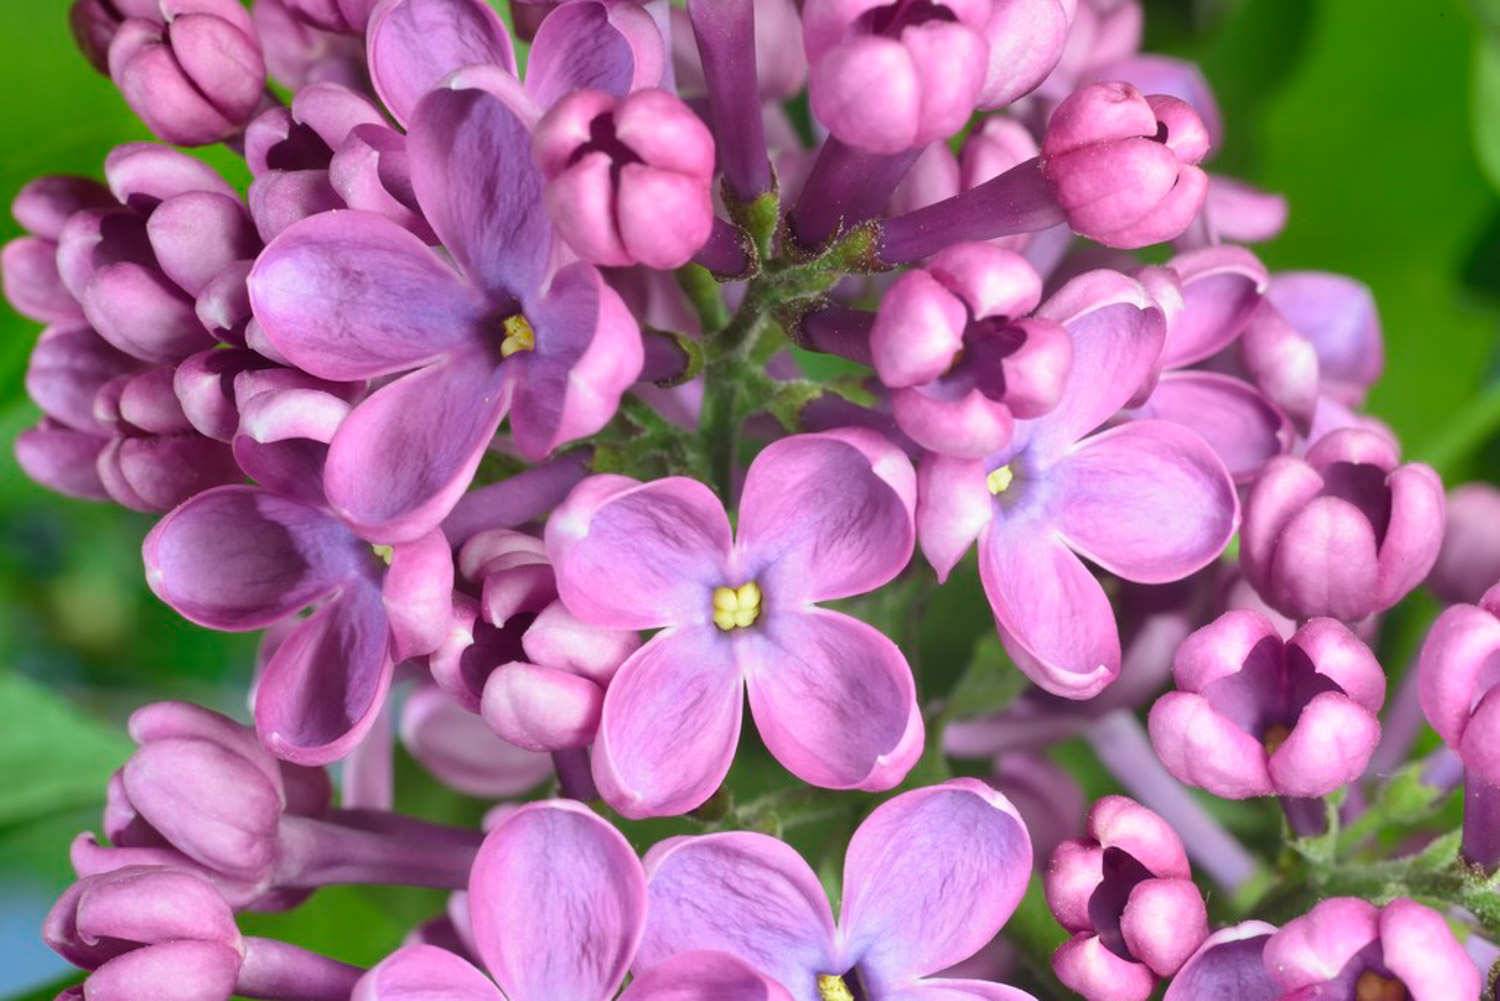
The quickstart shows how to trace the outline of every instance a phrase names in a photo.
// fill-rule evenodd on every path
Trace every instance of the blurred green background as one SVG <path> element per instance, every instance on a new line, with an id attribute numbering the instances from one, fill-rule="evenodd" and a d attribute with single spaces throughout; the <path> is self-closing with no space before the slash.
<path id="1" fill-rule="evenodd" d="M 1387 335 L 1387 369 L 1371 407 L 1400 433 L 1409 455 L 1435 461 L 1450 483 L 1500 471 L 1497 329 L 1500 305 L 1500 0 L 1240 0 L 1149 0 L 1148 48 L 1199 59 L 1223 106 L 1228 140 L 1213 166 L 1289 196 L 1293 213 L 1285 235 L 1259 250 L 1273 268 L 1315 268 L 1349 273 L 1372 285 Z M 65 968 L 36 938 L 41 914 L 69 878 L 65 845 L 77 831 L 96 826 L 106 777 L 129 750 L 120 724 L 133 706 L 162 696 L 193 699 L 241 716 L 254 640 L 214 635 L 187 625 L 151 597 L 142 582 L 138 547 L 150 520 L 115 508 L 60 499 L 25 480 L 11 456 L 13 436 L 38 418 L 21 385 L 36 326 L 0 305 L 0 957 L 0 998 L 51 997 Z M 42 172 L 97 174 L 104 154 L 113 144 L 147 137 L 106 80 L 90 71 L 67 35 L 65 4 L 54 0 L 0 0 L 0 200 L 7 204 L 22 183 Z M 353 961 L 373 961 L 441 902 L 434 894 L 372 890 L 327 891 L 296 915 L 247 922 Z M 958 633 L 969 638 L 989 629 L 982 603 L 967 593 L 944 618 L 966 617 Z M 206 155 L 237 184 L 247 180 L 243 166 L 222 150 Z M 403 804 L 431 815 L 478 807 L 431 799 Z M 0 241 L 18 232 L 8 216 L 0 221 Z"/>

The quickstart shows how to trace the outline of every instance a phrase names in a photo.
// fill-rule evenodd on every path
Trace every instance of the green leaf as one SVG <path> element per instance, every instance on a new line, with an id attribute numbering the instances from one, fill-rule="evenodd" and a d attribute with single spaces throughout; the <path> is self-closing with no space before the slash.
<path id="1" fill-rule="evenodd" d="M 1472 97 L 1473 135 L 1478 162 L 1491 185 L 1500 190 L 1500 34 L 1486 31 L 1475 39 L 1472 72 L 1473 76 Z"/>
<path id="2" fill-rule="evenodd" d="M 947 698 L 943 715 L 948 719 L 989 714 L 1005 708 L 1027 687 L 1028 681 L 1005 652 L 996 634 L 992 632 L 978 638 L 968 665 Z"/>
<path id="3" fill-rule="evenodd" d="M 108 777 L 130 753 L 131 743 L 122 735 L 82 715 L 46 689 L 11 672 L 0 672 L 0 765 L 0 773 L 13 778 L 0 788 L 0 826 L 7 826 L 81 805 L 101 802 Z"/>

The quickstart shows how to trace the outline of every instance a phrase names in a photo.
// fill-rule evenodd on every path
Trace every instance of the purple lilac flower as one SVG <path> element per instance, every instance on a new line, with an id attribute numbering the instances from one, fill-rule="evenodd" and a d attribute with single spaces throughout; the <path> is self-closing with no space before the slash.
<path id="1" fill-rule="evenodd" d="M 1032 850 L 1022 819 L 1003 796 L 976 779 L 959 779 L 902 794 L 878 807 L 852 835 L 844 864 L 842 901 L 837 923 L 817 877 L 796 851 L 772 837 L 747 831 L 670 839 L 646 855 L 650 906 L 636 969 L 648 969 L 685 950 L 712 949 L 730 953 L 778 981 L 796 1001 L 939 999 L 1026 1001 L 1031 996 L 1008 986 L 982 981 L 945 979 L 940 973 L 984 947 L 1012 914 L 1024 891 L 1031 870 Z"/>
<path id="2" fill-rule="evenodd" d="M 1281 995 L 1265 966 L 1263 956 L 1266 943 L 1277 930 L 1275 926 L 1259 921 L 1248 921 L 1213 932 L 1185 963 L 1169 984 L 1163 1001 L 1279 1001 Z"/>
<path id="3" fill-rule="evenodd" d="M 256 693 L 256 725 L 262 741 L 278 756 L 303 764 L 323 764 L 344 756 L 370 728 L 383 705 L 395 662 L 436 648 L 448 619 L 453 577 L 451 551 L 437 530 L 409 542 L 373 550 L 332 513 L 317 504 L 250 486 L 225 486 L 201 493 L 161 519 L 143 545 L 148 584 L 157 595 L 186 618 L 214 629 L 237 631 L 264 628 L 315 604 L 318 610 L 289 634 L 270 660 Z"/>
<path id="4" fill-rule="evenodd" d="M 1063 842 L 1054 852 L 1047 867 L 1044 884 L 1049 908 L 1072 937 L 1053 954 L 1052 966 L 1061 981 L 1089 1001 L 1145 1001 L 1154 991 L 1157 978 L 1172 976 L 1209 933 L 1203 896 L 1194 883 L 1181 839 L 1162 818 L 1124 796 L 1108 796 L 1096 801 L 1088 816 L 1086 838 Z"/>
<path id="5" fill-rule="evenodd" d="M 1400 464 L 1397 444 L 1388 436 L 1368 430 L 1346 429 L 1328 433 L 1314 443 L 1303 458 L 1284 456 L 1272 460 L 1252 487 L 1246 500 L 1241 559 L 1245 575 L 1272 608 L 1293 617 L 1329 616 L 1351 623 L 1392 606 L 1424 579 L 1438 557 L 1444 508 L 1442 485 L 1434 470 L 1421 463 Z"/>
<path id="6" fill-rule="evenodd" d="M 459 955 L 426 944 L 401 948 L 369 972 L 356 987 L 352 1001 L 420 1001 L 438 991 L 454 1001 L 611 1001 L 636 957 L 646 919 L 647 888 L 641 863 L 621 834 L 581 805 L 557 800 L 528 804 L 509 813 L 488 834 L 472 872 L 467 898 L 474 948 L 493 981 Z M 672 957 L 639 972 L 621 1001 L 714 1001 L 785 1001 L 785 992 L 732 954 L 698 951 Z"/>
<path id="7" fill-rule="evenodd" d="M 1157 363 L 1165 330 L 1161 311 L 1138 283 L 1115 272 L 1097 271 L 1072 280 L 1037 311 L 1036 316 L 1061 324 L 1073 338 L 1073 367 L 1059 404 L 1047 417 L 1017 422 L 1010 447 L 980 460 L 927 455 L 920 466 L 918 524 L 923 553 L 944 579 L 976 538 L 979 543 L 981 579 L 1007 649 L 1032 680 L 1052 693 L 1082 700 L 1096 695 L 1120 673 L 1120 645 L 1112 610 L 1102 588 L 1079 560 L 1080 553 L 1121 577 L 1143 583 L 1162 583 L 1183 578 L 1215 559 L 1233 533 L 1238 516 L 1238 499 L 1221 461 L 1199 436 L 1177 424 L 1154 420 L 1133 421 L 1095 434 L 1136 392 Z M 1054 628 L 1059 620 L 1071 623 L 1067 631 Z"/>
<path id="8" fill-rule="evenodd" d="M 422 100 L 408 140 L 416 199 L 458 266 L 457 270 L 406 230 L 380 216 L 355 211 L 323 213 L 286 229 L 261 255 L 249 279 L 256 317 L 279 352 L 299 367 L 321 378 L 351 380 L 407 372 L 376 391 L 345 419 L 330 443 L 324 481 L 331 507 L 375 542 L 406 542 L 435 528 L 461 496 L 506 413 L 519 451 L 539 459 L 564 442 L 598 430 L 611 417 L 621 394 L 642 366 L 639 330 L 622 301 L 592 266 L 579 262 L 556 267 L 553 232 L 541 208 L 542 177 L 530 158 L 530 135 L 515 114 L 489 92 L 439 90 Z"/>
<path id="9" fill-rule="evenodd" d="M 401 742 L 408 752 L 443 785 L 477 798 L 495 799 L 519 796 L 534 788 L 554 773 L 550 755 L 520 748 L 496 735 L 483 720 L 435 685 L 426 684 L 408 693 L 403 703 L 400 720 Z"/>
<path id="10" fill-rule="evenodd" d="M 1230 611 L 1188 637 L 1177 650 L 1173 666 L 1177 689 L 1159 698 L 1150 715 L 1151 740 L 1164 765 L 1180 780 L 1230 799 L 1274 795 L 1306 798 L 1327 795 L 1361 776 L 1380 737 L 1378 715 L 1385 698 L 1385 674 L 1372 652 L 1343 624 L 1328 618 L 1310 619 L 1285 642 L 1271 621 L 1254 611 Z"/>
<path id="11" fill-rule="evenodd" d="M 42 933 L 49 946 L 70 963 L 90 972 L 82 985 L 63 990 L 59 1001 L 133 1001 L 145 997 L 174 1001 L 228 1001 L 233 994 L 281 1001 L 343 1001 L 364 971 L 281 942 L 240 935 L 231 909 L 211 883 L 193 872 L 157 866 L 133 866 L 79 880 L 64 893 L 47 917 Z"/>
<path id="12" fill-rule="evenodd" d="M 328 27 L 309 20 L 302 7 L 321 5 L 332 10 L 338 6 L 333 0 L 255 0 L 251 14 L 269 76 L 295 92 L 311 84 L 330 83 L 358 89 L 368 88 L 368 80 L 363 39 L 335 13 L 336 26 Z M 350 8 L 370 6 L 371 0 L 349 0 Z"/>
<path id="13" fill-rule="evenodd" d="M 1481 987 L 1481 974 L 1457 940 L 1442 915 L 1414 901 L 1400 897 L 1380 908 L 1361 899 L 1342 897 L 1322 901 L 1308 913 L 1286 924 L 1265 943 L 1263 961 L 1281 1001 L 1299 1001 L 1303 998 L 1324 998 L 1357 1001 L 1409 998 L 1413 1001 L 1478 1001 Z"/>
<path id="14" fill-rule="evenodd" d="M 1495 667 L 1500 661 L 1500 583 L 1494 584 L 1476 604 L 1454 604 L 1438 617 L 1423 645 L 1418 664 L 1421 706 L 1429 723 L 1462 760 L 1465 768 L 1466 800 L 1464 823 L 1464 852 L 1471 861 L 1490 868 L 1500 865 L 1500 733 L 1496 728 L 1497 710 Z"/>
<path id="15" fill-rule="evenodd" d="M 663 629 L 621 666 L 606 692 L 594 758 L 594 775 L 607 801 L 629 817 L 683 813 L 708 800 L 727 772 L 737 745 L 745 690 L 760 734 L 778 761 L 804 781 L 829 788 L 888 789 L 902 779 L 920 754 L 924 733 L 909 667 L 896 645 L 862 620 L 816 607 L 816 603 L 864 593 L 889 582 L 911 558 L 915 476 L 903 453 L 868 430 L 846 429 L 782 439 L 763 450 L 746 473 L 735 536 L 720 502 L 702 483 L 678 476 L 642 484 L 622 476 L 597 476 L 583 482 L 549 520 L 546 539 L 562 602 L 582 621 L 614 629 Z"/>

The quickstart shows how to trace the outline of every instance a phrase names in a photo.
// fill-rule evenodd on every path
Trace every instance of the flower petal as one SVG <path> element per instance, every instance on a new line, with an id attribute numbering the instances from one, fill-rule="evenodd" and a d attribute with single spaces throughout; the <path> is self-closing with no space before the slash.
<path id="1" fill-rule="evenodd" d="M 492 982 L 471 964 L 448 950 L 418 943 L 398 949 L 374 967 L 356 984 L 350 1001 L 493 1001 L 504 1001 Z"/>
<path id="2" fill-rule="evenodd" d="M 325 765 L 348 754 L 373 725 L 384 702 L 393 671 L 389 627 L 378 590 L 368 585 L 350 586 L 295 629 L 276 650 L 257 683 L 255 695 L 255 723 L 262 742 L 279 757 L 303 765 Z"/>
<path id="3" fill-rule="evenodd" d="M 1131 422 L 1087 439 L 1050 471 L 1060 495 L 1058 529 L 1071 548 L 1119 576 L 1141 583 L 1163 583 L 1184 578 L 1217 558 L 1232 537 L 1238 521 L 1238 495 L 1223 464 L 1200 436 L 1176 424 L 1163 421 Z"/>
<path id="4" fill-rule="evenodd" d="M 1341 897 L 1326 899 L 1276 932 L 1265 945 L 1263 960 L 1266 969 L 1282 994 L 1338 979 L 1349 963 L 1365 948 L 1380 941 L 1378 907 L 1357 898 Z"/>
<path id="5" fill-rule="evenodd" d="M 512 390 L 508 373 L 491 367 L 482 357 L 464 355 L 404 376 L 374 392 L 347 415 L 330 444 L 323 481 L 330 505 L 367 538 L 382 542 L 410 541 L 436 528 L 464 493 L 508 407 Z"/>
<path id="6" fill-rule="evenodd" d="M 624 662 L 606 692 L 594 753 L 594 777 L 606 802 L 631 819 L 682 814 L 699 806 L 712 795 L 728 772 L 738 741 L 742 720 L 742 685 L 729 643 L 713 625 L 664 630 Z"/>
<path id="7" fill-rule="evenodd" d="M 959 459 L 928 453 L 922 457 L 919 469 L 919 503 L 917 511 L 917 529 L 923 555 L 936 572 L 940 582 L 945 580 L 954 567 L 978 538 L 994 515 L 993 498 L 986 485 L 986 470 L 982 462 Z"/>
<path id="8" fill-rule="evenodd" d="M 1479 998 L 1483 979 L 1480 971 L 1456 939 L 1445 918 L 1435 910 L 1409 899 L 1399 898 L 1387 904 L 1382 910 L 1379 921 L 1383 958 L 1389 969 L 1409 987 L 1414 1001 L 1470 1001 Z"/>
<path id="9" fill-rule="evenodd" d="M 762 451 L 748 469 L 739 507 L 737 562 L 747 579 L 759 581 L 771 608 L 786 608 L 868 592 L 888 582 L 909 562 L 914 542 L 915 473 L 904 453 L 882 436 L 868 430 L 851 428 L 781 439 Z"/>
<path id="10" fill-rule="evenodd" d="M 644 871 L 633 849 L 618 831 L 578 802 L 555 800 L 525 805 L 514 811 L 488 835 L 475 860 L 469 884 L 469 904 L 477 950 L 509 1001 L 607 1001 L 612 998 L 633 959 L 645 924 L 647 892 Z"/>
<path id="11" fill-rule="evenodd" d="M 586 622 L 612 628 L 635 629 L 708 622 L 712 612 L 712 588 L 741 583 L 729 579 L 728 561 L 731 538 L 728 519 L 715 495 L 699 481 L 676 476 L 642 484 L 622 476 L 594 476 L 578 485 L 550 518 L 545 534 L 548 557 L 555 568 L 559 593 L 570 611 Z"/>
<path id="12" fill-rule="evenodd" d="M 530 132 L 519 117 L 502 100 L 483 90 L 443 90 L 429 94 L 418 108 L 408 140 L 413 188 L 427 220 L 473 284 L 486 291 L 493 300 L 524 299 L 542 288 L 550 265 L 554 235 L 542 199 L 544 179 L 532 157 Z"/>
<path id="13" fill-rule="evenodd" d="M 371 17 L 367 30 L 367 51 L 371 80 L 382 101 L 401 125 L 409 124 L 421 99 L 454 71 L 476 64 L 494 64 L 515 75 L 516 66 L 511 37 L 496 12 L 482 0 L 387 0 Z"/>
<path id="14" fill-rule="evenodd" d="M 623 98 L 630 90 L 635 74 L 635 57 L 627 38 L 612 25 L 605 4 L 597 2 L 575 2 L 553 9 L 543 21 L 533 40 L 527 64 L 525 82 L 527 93 L 543 108 L 549 108 L 565 95 L 577 90 L 599 90 Z"/>
<path id="15" fill-rule="evenodd" d="M 1092 698 L 1119 674 L 1121 647 L 1112 609 L 1100 585 L 1079 560 L 1045 524 L 992 524 L 980 539 L 980 577 L 1007 649 L 1026 675 L 1045 690 L 1070 699 Z M 1067 630 L 1056 627 L 1061 622 L 1069 623 Z"/>
<path id="16" fill-rule="evenodd" d="M 247 279 L 256 321 L 278 352 L 298 368 L 328 380 L 358 380 L 414 368 L 467 342 L 485 306 L 446 263 L 407 230 L 380 216 L 365 212 L 339 211 L 319 214 L 289 227 L 263 251 Z"/>
<path id="17" fill-rule="evenodd" d="M 1253 479 L 1270 459 L 1287 451 L 1292 437 L 1292 429 L 1287 417 L 1251 385 L 1231 376 L 1208 372 L 1182 371 L 1166 373 L 1160 380 L 1145 404 L 1133 412 L 1138 417 L 1166 420 L 1196 431 L 1214 451 L 1237 482 L 1243 483 Z"/>
<path id="18" fill-rule="evenodd" d="M 828 610 L 772 611 L 765 613 L 764 624 L 732 639 L 748 685 L 751 710 L 763 740 L 780 763 L 804 781 L 825 788 L 889 789 L 902 780 L 921 754 L 924 731 L 910 668 L 898 647 L 882 633 L 858 619 Z"/>
<path id="19" fill-rule="evenodd" d="M 850 956 L 861 956 L 860 967 L 882 982 L 900 982 L 938 972 L 974 954 L 998 932 L 1019 903 L 1031 874 L 1032 847 L 1023 821 L 1008 799 L 984 783 L 973 779 L 960 779 L 905 793 L 878 807 L 853 833 L 845 860 L 841 922 Z"/>
<path id="20" fill-rule="evenodd" d="M 1166 769 L 1181 782 L 1207 790 L 1223 798 L 1240 799 L 1273 794 L 1276 788 L 1268 772 L 1266 751 L 1261 743 L 1218 712 L 1201 695 L 1178 691 L 1163 695 L 1152 708 L 1149 718 L 1149 730 L 1153 746 Z"/>
<path id="21" fill-rule="evenodd" d="M 146 538 L 143 549 L 148 583 L 156 595 L 191 621 L 219 630 L 241 631 L 264 627 L 324 596 L 359 571 L 360 544 L 337 520 L 319 509 L 247 486 L 225 486 L 199 494 L 163 518 Z"/>
<path id="22" fill-rule="evenodd" d="M 795 849 L 774 838 L 753 832 L 731 832 L 671 839 L 658 844 L 646 856 L 649 898 L 647 925 L 636 960 L 637 970 L 651 970 L 678 953 L 702 949 L 728 952 L 779 982 L 797 998 L 817 997 L 816 976 L 839 968 L 832 911 L 818 879 Z"/>
<path id="23" fill-rule="evenodd" d="M 413 691 L 405 700 L 401 720 L 401 741 L 413 757 L 445 785 L 471 796 L 486 799 L 512 798 L 533 788 L 553 773 L 550 755 L 527 751 L 506 742 L 489 730 L 480 717 L 460 707 L 456 701 L 436 686 L 428 685 Z"/>
<path id="24" fill-rule="evenodd" d="M 1362 776 L 1379 739 L 1382 728 L 1374 715 L 1341 692 L 1325 691 L 1313 697 L 1303 709 L 1289 735 L 1269 758 L 1268 767 L 1278 795 L 1307 798 L 1324 796 Z"/>
<path id="25" fill-rule="evenodd" d="M 1280 993 L 1273 983 L 1262 959 L 1265 943 L 1276 930 L 1274 926 L 1258 921 L 1249 921 L 1217 931 L 1207 939 L 1176 975 L 1168 987 L 1164 1001 L 1275 1001 Z"/>

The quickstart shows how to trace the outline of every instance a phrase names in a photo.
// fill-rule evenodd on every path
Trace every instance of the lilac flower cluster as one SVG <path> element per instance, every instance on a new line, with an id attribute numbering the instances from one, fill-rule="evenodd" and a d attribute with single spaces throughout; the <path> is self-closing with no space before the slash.
<path id="1" fill-rule="evenodd" d="M 1130 0 L 516 0 L 505 18 L 479 0 L 75 0 L 71 19 L 81 49 L 161 140 L 111 150 L 98 180 L 41 177 L 12 206 L 26 234 L 3 248 L 5 295 L 43 325 L 26 377 L 42 418 L 15 446 L 26 473 L 57 492 L 159 514 L 142 548 L 149 588 L 186 619 L 218 631 L 265 630 L 247 727 L 187 703 L 151 704 L 131 718 L 138 750 L 110 782 L 102 832 L 73 842 L 77 881 L 46 920 L 47 943 L 90 975 L 63 998 L 313 1001 L 1021 1001 L 1018 979 L 1099 1001 L 1184 1001 L 1477 1001 L 1500 931 L 1500 493 L 1481 484 L 1445 490 L 1362 405 L 1382 369 L 1381 331 L 1370 290 L 1338 274 L 1269 271 L 1246 245 L 1276 235 L 1288 212 L 1281 198 L 1206 171 L 1225 128 L 1208 85 L 1192 64 L 1140 52 L 1141 8 Z M 336 883 L 388 883 L 454 890 L 451 907 L 369 971 L 237 929 L 236 911 L 286 910 Z M 963 677 L 1019 670 L 1025 689 L 977 713 L 922 672 L 914 623 L 975 567 L 996 628 Z M 396 737 L 439 783 L 495 801 L 484 832 L 433 825 L 392 810 Z M 1374 652 L 1383 614 L 1424 583 L 1448 606 L 1399 686 Z M 1183 786 L 1226 800 L 1276 798 L 1286 819 L 1279 857 L 1264 861 Z M 743 744 L 746 697 L 757 740 L 792 780 L 741 804 L 724 790 Z M 1086 801 L 1047 750 L 1078 735 L 1130 793 Z M 843 864 L 813 867 L 779 835 L 830 807 Z M 241 154 L 254 180 L 243 194 L 178 146 L 223 142 Z M 1463 783 L 1462 835 L 1421 827 Z M 1446 747 L 1402 770 L 1424 713 Z M 666 841 L 635 821 L 680 817 Z"/>

